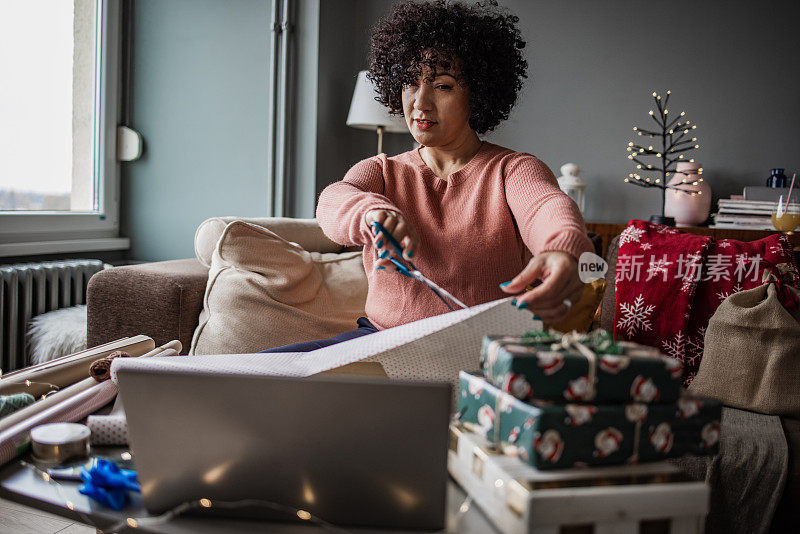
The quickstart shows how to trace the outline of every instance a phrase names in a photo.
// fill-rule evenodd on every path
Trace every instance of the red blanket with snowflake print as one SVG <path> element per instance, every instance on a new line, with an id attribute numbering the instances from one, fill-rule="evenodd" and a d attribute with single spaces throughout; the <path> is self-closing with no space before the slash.
<path id="1" fill-rule="evenodd" d="M 633 341 L 664 350 L 663 344 L 673 339 L 686 337 L 694 293 L 701 275 L 703 262 L 710 241 L 710 237 L 682 234 L 674 228 L 633 219 L 620 236 L 616 273 L 615 288 L 616 304 L 613 338 Z"/>
<path id="2" fill-rule="evenodd" d="M 659 348 L 664 354 L 683 360 L 685 373 L 684 385 L 688 386 L 696 374 L 702 355 L 705 330 L 711 317 L 724 298 L 734 292 L 762 284 L 763 271 L 768 269 L 789 275 L 792 285 L 797 285 L 797 270 L 787 237 L 778 234 L 750 243 L 728 240 L 714 241 L 710 238 L 683 233 L 673 228 L 633 219 L 620 237 L 615 286 L 617 306 L 615 313 L 614 339 L 624 339 Z"/>

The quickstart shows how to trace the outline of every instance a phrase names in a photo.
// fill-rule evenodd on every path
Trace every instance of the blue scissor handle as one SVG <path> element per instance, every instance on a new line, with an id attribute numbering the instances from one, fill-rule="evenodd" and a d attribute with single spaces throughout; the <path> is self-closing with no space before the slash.
<path id="1" fill-rule="evenodd" d="M 411 269 L 417 270 L 411 261 L 407 266 L 402 260 L 403 256 L 403 249 L 394 237 L 377 221 L 372 221 L 371 226 L 375 229 L 375 233 L 382 233 L 388 242 L 391 244 L 400 260 L 390 257 L 389 259 L 395 266 L 398 272 L 399 272 L 405 276 L 411 277 Z"/>
<path id="2" fill-rule="evenodd" d="M 387 240 L 393 247 L 400 258 L 402 259 L 403 249 L 394 237 L 377 221 L 373 221 L 371 224 L 375 229 L 375 233 L 381 232 Z"/>

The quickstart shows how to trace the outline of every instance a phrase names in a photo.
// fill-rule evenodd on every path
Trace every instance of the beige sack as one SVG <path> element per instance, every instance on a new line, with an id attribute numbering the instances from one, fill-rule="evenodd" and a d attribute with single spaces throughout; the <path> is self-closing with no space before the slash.
<path id="1" fill-rule="evenodd" d="M 722 302 L 710 320 L 705 337 L 704 351 L 698 372 L 689 389 L 703 395 L 721 400 L 725 405 L 772 415 L 800 415 L 800 323 L 780 302 L 775 284 L 767 284 L 733 294 Z"/>

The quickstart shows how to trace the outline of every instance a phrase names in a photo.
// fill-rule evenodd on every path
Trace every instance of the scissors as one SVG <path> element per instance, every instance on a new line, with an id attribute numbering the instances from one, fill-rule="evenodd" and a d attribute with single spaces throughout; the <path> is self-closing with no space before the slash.
<path id="1" fill-rule="evenodd" d="M 382 233 L 385 239 L 391 244 L 395 251 L 397 258 L 393 257 L 388 258 L 394 265 L 398 272 L 407 277 L 420 281 L 426 285 L 447 305 L 450 310 L 455 310 L 446 299 L 447 298 L 466 310 L 467 306 L 447 291 L 423 275 L 417 268 L 411 260 L 406 260 L 407 263 L 402 260 L 403 254 L 403 249 L 394 237 L 378 222 L 375 221 L 371 223 L 375 234 Z"/>

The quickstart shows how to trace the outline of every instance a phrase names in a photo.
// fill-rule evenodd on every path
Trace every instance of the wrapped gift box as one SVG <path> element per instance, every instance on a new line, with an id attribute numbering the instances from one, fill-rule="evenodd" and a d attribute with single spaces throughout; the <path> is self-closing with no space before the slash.
<path id="1" fill-rule="evenodd" d="M 533 398 L 558 401 L 579 401 L 605 403 L 638 402 L 646 403 L 675 402 L 680 395 L 683 365 L 680 360 L 664 356 L 657 349 L 630 342 L 613 342 L 605 331 L 598 330 L 588 334 L 560 334 L 549 332 L 532 332 L 523 336 L 488 336 L 484 338 L 481 355 L 481 367 L 485 376 L 503 391 L 525 401 Z"/>
<path id="2" fill-rule="evenodd" d="M 613 465 L 661 460 L 686 454 L 712 455 L 717 453 L 720 430 L 721 403 L 687 394 L 672 404 L 558 404 L 546 401 L 523 402 L 491 385 L 483 378 L 463 372 L 460 376 L 459 412 L 460 421 L 476 432 L 486 436 L 506 454 L 515 455 L 539 469 L 549 469 L 596 465 Z"/>

